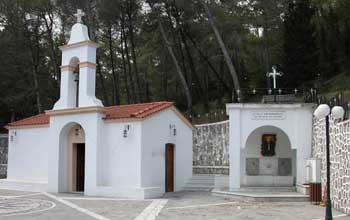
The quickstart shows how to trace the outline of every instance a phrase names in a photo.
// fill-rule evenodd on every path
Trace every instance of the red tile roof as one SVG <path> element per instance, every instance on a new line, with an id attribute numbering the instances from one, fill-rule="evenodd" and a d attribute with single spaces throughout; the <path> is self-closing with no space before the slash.
<path id="1" fill-rule="evenodd" d="M 105 113 L 105 120 L 122 119 L 140 119 L 144 118 L 173 106 L 173 102 L 153 102 L 151 103 L 146 103 L 126 105 L 113 106 L 109 107 L 104 107 Z M 17 121 L 7 124 L 8 127 L 28 126 L 37 125 L 44 125 L 49 124 L 49 115 L 42 113 L 34 116 Z"/>
<path id="2" fill-rule="evenodd" d="M 129 105 L 111 106 L 113 107 L 105 107 L 106 113 L 106 120 L 113 119 L 135 118 L 144 118 L 158 112 L 173 106 L 173 102 L 155 102 L 151 103 L 145 103 Z"/>
<path id="3" fill-rule="evenodd" d="M 6 126 L 22 126 L 39 125 L 44 125 L 49 124 L 49 116 L 44 113 L 40 114 L 30 117 L 17 121 L 10 123 Z"/>

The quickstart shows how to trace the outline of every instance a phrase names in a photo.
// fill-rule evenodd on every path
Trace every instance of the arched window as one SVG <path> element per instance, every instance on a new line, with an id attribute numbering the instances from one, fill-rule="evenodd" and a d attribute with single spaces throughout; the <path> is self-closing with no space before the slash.
<path id="1" fill-rule="evenodd" d="M 79 72 L 80 74 L 79 59 L 77 57 L 73 57 L 70 61 L 70 62 L 69 66 L 71 66 L 73 70 L 73 78 L 72 78 L 74 82 L 72 88 L 74 91 L 70 94 L 74 95 L 74 103 L 75 103 L 74 107 L 79 107 Z"/>

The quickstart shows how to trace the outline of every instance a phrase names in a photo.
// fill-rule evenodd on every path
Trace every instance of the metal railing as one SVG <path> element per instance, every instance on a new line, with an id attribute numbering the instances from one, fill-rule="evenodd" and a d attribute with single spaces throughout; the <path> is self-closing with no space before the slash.
<path id="1" fill-rule="evenodd" d="M 300 102 L 311 103 L 317 100 L 318 93 L 318 89 L 314 88 L 307 89 L 289 88 L 280 88 L 276 89 L 268 88 L 244 88 L 237 90 L 232 91 L 232 102 L 237 103 L 256 102 L 260 102 L 264 103 L 264 98 L 269 103 L 291 103 Z"/>
<path id="2" fill-rule="evenodd" d="M 330 98 L 320 95 L 318 89 L 314 88 L 305 89 L 291 88 L 281 88 L 277 89 L 265 88 L 245 88 L 232 92 L 232 103 L 275 103 L 279 104 L 304 103 L 312 103 L 319 104 L 326 103 L 332 106 L 338 105 L 343 107 L 346 113 L 345 118 L 350 119 L 350 98 L 348 101 L 345 97 L 342 92 L 337 93 L 337 94 Z M 209 123 L 227 120 L 228 118 L 225 107 L 220 109 L 216 109 L 209 112 L 204 113 L 194 112 L 191 115 L 187 114 L 187 118 L 191 120 L 193 124 Z"/>

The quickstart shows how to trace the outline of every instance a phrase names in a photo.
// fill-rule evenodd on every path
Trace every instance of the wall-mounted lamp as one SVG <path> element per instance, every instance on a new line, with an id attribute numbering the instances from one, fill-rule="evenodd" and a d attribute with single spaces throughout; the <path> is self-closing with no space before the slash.
<path id="1" fill-rule="evenodd" d="M 10 141 L 13 142 L 15 137 L 17 136 L 17 132 L 16 131 L 12 131 L 10 135 Z"/>
<path id="2" fill-rule="evenodd" d="M 80 134 L 82 127 L 80 125 L 76 128 L 75 129 L 75 136 L 77 136 L 77 138 Z"/>
<path id="3" fill-rule="evenodd" d="M 123 135 L 124 138 L 127 138 L 128 134 L 130 130 L 130 126 L 131 127 L 129 124 L 124 126 Z"/>
<path id="4" fill-rule="evenodd" d="M 75 136 L 79 136 L 80 130 L 79 132 L 79 128 L 76 128 L 75 131 Z"/>
<path id="5" fill-rule="evenodd" d="M 174 124 L 170 124 L 169 127 L 169 129 L 172 135 L 174 136 L 178 135 L 177 134 L 176 126 Z"/>

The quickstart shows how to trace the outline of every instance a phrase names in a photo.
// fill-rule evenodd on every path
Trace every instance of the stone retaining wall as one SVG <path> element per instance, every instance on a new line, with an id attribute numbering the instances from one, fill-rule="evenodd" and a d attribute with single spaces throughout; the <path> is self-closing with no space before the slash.
<path id="1" fill-rule="evenodd" d="M 333 207 L 346 213 L 346 214 L 350 214 L 350 120 L 339 123 L 335 123 L 332 119 L 330 122 L 330 149 L 331 171 L 331 196 L 333 204 Z M 325 138 L 325 120 L 314 120 L 313 137 L 313 146 L 312 153 L 313 157 L 321 159 L 321 174 L 322 190 L 325 190 L 326 180 L 326 164 L 325 145 L 326 147 Z"/>
<path id="2" fill-rule="evenodd" d="M 8 146 L 8 138 L 7 134 L 0 134 L 0 178 L 6 178 L 7 168 L 7 164 Z"/>
<path id="3" fill-rule="evenodd" d="M 229 121 L 224 121 L 222 122 L 213 123 L 209 124 L 195 125 L 195 128 L 193 138 L 193 174 L 223 174 L 228 175 L 229 173 Z"/>

